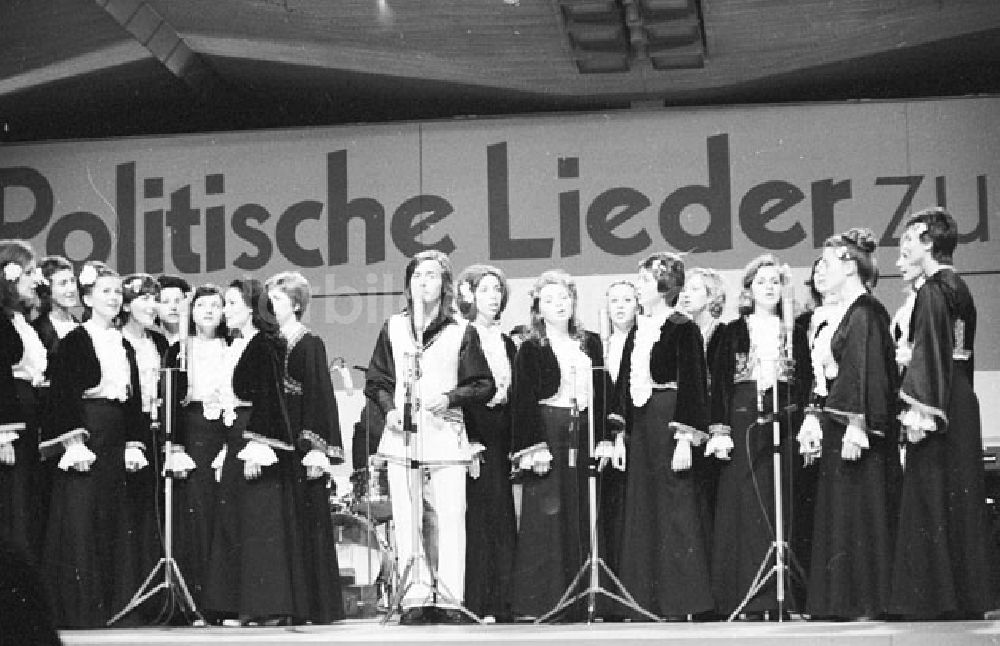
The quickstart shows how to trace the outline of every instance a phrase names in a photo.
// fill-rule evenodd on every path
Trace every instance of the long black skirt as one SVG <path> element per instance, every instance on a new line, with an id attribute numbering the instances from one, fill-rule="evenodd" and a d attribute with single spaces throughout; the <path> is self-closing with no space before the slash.
<path id="1" fill-rule="evenodd" d="M 219 489 L 211 464 L 225 443 L 226 429 L 221 419 L 209 420 L 205 419 L 201 402 L 194 402 L 179 409 L 178 422 L 178 439 L 183 438 L 184 449 L 197 466 L 183 479 L 174 479 L 175 534 L 174 539 L 176 559 L 197 607 L 201 608 L 204 603 L 204 595 Z"/>
<path id="2" fill-rule="evenodd" d="M 83 426 L 91 433 L 87 445 L 97 458 L 88 472 L 57 470 L 54 479 L 43 566 L 47 589 L 53 604 L 55 625 L 62 628 L 103 627 L 110 618 L 125 606 L 135 591 L 130 587 L 137 577 L 133 570 L 135 546 L 128 532 L 124 461 L 126 414 L 123 404 L 106 400 L 83 400 Z"/>
<path id="3" fill-rule="evenodd" d="M 844 461 L 841 457 L 842 441 L 846 426 L 825 413 L 822 417 L 823 438 L 813 531 L 811 565 L 807 596 L 807 612 L 814 617 L 858 618 L 883 616 L 888 611 L 893 547 L 891 497 L 892 476 L 899 467 L 894 439 L 869 435 L 870 448 L 863 451 L 858 461 Z"/>
<path id="4" fill-rule="evenodd" d="M 149 429 L 150 419 L 146 414 L 140 418 L 145 427 L 140 435 L 146 439 L 145 456 L 149 464 L 140 470 L 126 473 L 127 524 L 135 560 L 133 567 L 134 579 L 129 586 L 133 591 L 138 589 L 163 555 L 164 545 L 162 534 L 164 510 L 163 505 L 161 450 Z M 162 609 L 156 598 L 137 611 L 138 618 L 148 621 L 154 620 Z"/>
<path id="5" fill-rule="evenodd" d="M 676 390 L 654 391 L 646 405 L 634 410 L 628 456 L 625 522 L 620 563 L 622 583 L 642 608 L 659 616 L 678 616 L 711 611 L 714 606 L 710 583 L 708 552 L 699 500 L 700 493 L 692 469 L 676 472 L 670 468 L 676 442 L 667 426 L 673 418 L 676 407 Z"/>
<path id="6" fill-rule="evenodd" d="M 728 615 L 739 606 L 750 589 L 775 537 L 774 475 L 773 456 L 773 423 L 757 424 L 757 389 L 755 381 L 735 384 L 731 404 L 731 438 L 734 445 L 730 461 L 721 461 L 716 506 L 711 566 L 713 592 L 719 612 Z M 743 608 L 748 612 L 756 612 L 778 610 L 776 583 L 773 576 Z M 780 432 L 783 454 L 788 455 L 789 428 L 783 416 Z M 789 497 L 785 494 L 783 501 L 785 537 L 789 528 Z M 768 389 L 764 398 L 766 411 L 772 409 L 773 393 Z M 787 460 L 783 460 L 782 482 L 787 483 L 790 477 Z M 785 406 L 787 393 L 780 392 L 779 406 Z M 774 564 L 773 555 L 769 563 Z"/>
<path id="7" fill-rule="evenodd" d="M 19 438 L 14 442 L 15 460 L 14 465 L 0 465 L 0 539 L 36 562 L 42 551 L 42 501 L 40 493 L 40 474 L 42 467 L 40 463 L 38 448 L 39 437 L 35 390 L 27 381 L 15 379 L 17 398 L 25 428 L 19 432 Z"/>
<path id="8" fill-rule="evenodd" d="M 947 415 L 949 422 L 945 431 L 930 433 L 922 442 L 907 445 L 905 470 L 903 477 L 893 575 L 891 612 L 911 618 L 980 617 L 991 606 L 989 588 L 990 559 L 987 547 L 988 525 L 982 458 L 982 443 L 978 401 L 963 367 L 956 363 Z"/>
<path id="9" fill-rule="evenodd" d="M 345 612 L 337 551 L 332 519 L 330 500 L 332 481 L 326 476 L 310 480 L 306 478 L 306 472 L 297 459 L 294 468 L 296 488 L 296 499 L 300 506 L 296 514 L 300 521 L 307 590 L 308 609 L 303 618 L 315 624 L 325 624 L 344 619 Z M 292 434 L 298 436 L 303 430 L 302 412 L 308 408 L 304 395 L 286 393 L 286 402 L 292 422 Z"/>
<path id="10" fill-rule="evenodd" d="M 627 473 L 607 465 L 599 474 L 599 509 L 598 526 L 600 533 L 599 551 L 603 560 L 610 570 L 620 577 L 620 563 L 622 551 L 622 542 L 625 525 L 625 512 L 627 484 Z"/>
<path id="11" fill-rule="evenodd" d="M 523 480 L 521 516 L 515 557 L 512 607 L 516 616 L 540 617 L 554 608 L 581 568 L 588 550 L 588 509 L 585 462 L 587 435 L 586 413 L 580 415 L 578 436 L 573 444 L 577 452 L 576 466 L 571 468 L 568 464 L 570 409 L 541 405 L 540 409 L 547 443 L 553 458 L 551 469 L 544 477 L 526 473 Z M 584 604 L 577 603 L 557 617 L 566 620 L 579 620 L 585 616 Z"/>
<path id="12" fill-rule="evenodd" d="M 506 407 L 500 406 L 492 408 L 477 406 L 466 410 L 466 424 L 475 427 L 486 448 L 479 477 L 468 479 L 466 487 L 466 527 L 467 539 L 464 601 L 467 608 L 481 616 L 491 615 L 502 620 L 511 617 L 511 580 L 516 539 L 516 525 L 510 476 L 509 446 L 510 420 Z"/>
<path id="13" fill-rule="evenodd" d="M 299 514 L 303 529 L 303 544 L 308 590 L 308 611 L 304 618 L 315 624 L 325 624 L 344 619 L 345 613 L 330 503 L 330 478 L 324 477 L 310 480 L 305 478 L 303 467 L 297 466 L 300 506 Z"/>
<path id="14" fill-rule="evenodd" d="M 295 478 L 296 454 L 278 450 L 279 463 L 262 469 L 261 477 L 248 481 L 244 476 L 244 462 L 236 456 L 246 443 L 242 436 L 250 415 L 250 409 L 241 409 L 233 426 L 227 429 L 227 452 L 221 478 L 205 594 L 205 609 L 220 615 L 232 615 L 247 619 L 261 619 L 271 617 L 291 617 L 297 621 L 308 616 L 308 597 Z"/>

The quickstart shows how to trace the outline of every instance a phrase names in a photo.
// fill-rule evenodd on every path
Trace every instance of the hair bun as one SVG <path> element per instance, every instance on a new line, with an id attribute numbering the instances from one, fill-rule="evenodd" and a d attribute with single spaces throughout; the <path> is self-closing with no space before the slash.
<path id="1" fill-rule="evenodd" d="M 843 239 L 865 253 L 874 253 L 877 247 L 877 243 L 875 235 L 871 229 L 867 228 L 852 228 L 842 235 Z"/>

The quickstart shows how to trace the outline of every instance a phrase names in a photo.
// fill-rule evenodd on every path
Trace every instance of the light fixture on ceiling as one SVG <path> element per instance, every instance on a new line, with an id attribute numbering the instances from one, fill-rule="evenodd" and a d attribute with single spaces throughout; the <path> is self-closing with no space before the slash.
<path id="1" fill-rule="evenodd" d="M 700 0 L 558 0 L 574 62 L 581 73 L 627 72 L 635 66 L 649 65 L 656 71 L 703 67 L 706 51 Z"/>

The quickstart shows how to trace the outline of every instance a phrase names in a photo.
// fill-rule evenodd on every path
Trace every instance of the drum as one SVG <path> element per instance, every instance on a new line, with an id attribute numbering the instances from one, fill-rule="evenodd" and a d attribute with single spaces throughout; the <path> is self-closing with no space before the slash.
<path id="1" fill-rule="evenodd" d="M 381 524 L 392 518 L 392 510 L 388 482 L 387 464 L 383 462 L 354 472 L 351 479 L 354 484 L 354 494 L 350 510 L 369 519 L 376 524 Z"/>
<path id="2" fill-rule="evenodd" d="M 333 512 L 331 516 L 335 533 L 337 555 L 342 577 L 353 577 L 353 583 L 359 585 L 370 585 L 380 582 L 389 582 L 392 572 L 392 559 L 385 541 L 376 528 L 366 517 L 356 514 Z"/>

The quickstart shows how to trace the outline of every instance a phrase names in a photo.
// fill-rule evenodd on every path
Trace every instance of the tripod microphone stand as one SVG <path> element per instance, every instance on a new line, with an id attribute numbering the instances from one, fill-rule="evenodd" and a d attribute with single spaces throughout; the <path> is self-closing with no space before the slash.
<path id="1" fill-rule="evenodd" d="M 602 595 L 653 621 L 662 621 L 660 618 L 639 606 L 620 580 L 599 555 L 598 550 L 598 532 L 597 519 L 598 515 L 597 492 L 598 462 L 595 456 L 595 430 L 593 408 L 593 388 L 591 388 L 587 409 L 588 433 L 587 443 L 588 451 L 585 465 L 587 469 L 588 524 L 589 555 L 555 607 L 537 619 L 536 624 L 542 623 L 553 617 L 583 598 L 587 598 L 587 624 L 594 623 L 596 611 L 596 597 Z M 617 589 L 617 593 L 604 589 L 600 584 L 600 573 L 602 569 Z M 578 468 L 573 457 L 576 451 L 575 444 L 569 448 L 571 457 L 570 468 Z M 575 392 L 573 398 L 573 410 L 577 418 L 572 422 L 578 426 L 578 413 Z M 586 576 L 587 585 L 584 589 L 577 591 Z M 604 366 L 591 368 L 603 374 Z M 576 372 L 574 367 L 572 382 L 576 385 Z"/>
<path id="2" fill-rule="evenodd" d="M 782 478 L 781 414 L 790 412 L 791 406 L 782 411 L 779 402 L 779 391 L 782 359 L 773 360 L 775 377 L 772 389 L 771 413 L 764 413 L 764 391 L 757 388 L 758 416 L 755 425 L 763 427 L 770 417 L 772 433 L 772 478 L 774 509 L 774 527 L 773 538 L 747 593 L 743 600 L 728 618 L 728 622 L 735 620 L 747 605 L 768 583 L 772 576 L 775 578 L 778 622 L 783 622 L 786 596 L 786 585 L 794 576 L 800 584 L 803 580 L 802 570 L 785 537 Z M 774 566 L 769 566 L 773 558 Z"/>
<path id="3" fill-rule="evenodd" d="M 166 367 L 159 369 L 164 385 L 164 398 L 155 402 L 152 408 L 153 450 L 155 451 L 155 431 L 160 428 L 157 412 L 160 402 L 164 405 L 164 423 L 162 427 L 164 434 L 165 467 L 164 476 L 164 530 L 163 537 L 164 553 L 127 605 L 108 621 L 106 625 L 111 626 L 161 591 L 165 591 L 168 596 L 160 617 L 168 622 L 178 609 L 186 618 L 192 614 L 200 624 L 205 620 L 198 611 L 179 567 L 173 555 L 173 501 L 172 438 L 175 424 L 174 408 L 176 381 L 180 373 L 187 370 L 187 335 L 181 339 L 177 367 Z M 158 574 L 162 575 L 163 579 L 150 587 Z M 187 323 L 182 320 L 181 325 L 185 330 Z"/>
<path id="4" fill-rule="evenodd" d="M 421 304 L 415 302 L 414 313 L 414 352 L 406 354 L 409 366 L 404 388 L 403 429 L 406 459 L 385 455 L 386 461 L 404 465 L 408 470 L 407 484 L 410 497 L 410 553 L 388 607 L 387 612 L 381 623 L 387 624 L 397 609 L 402 613 L 401 603 L 410 589 L 417 585 L 428 586 L 434 605 L 442 601 L 480 625 L 483 621 L 463 605 L 439 578 L 437 570 L 428 559 L 422 537 L 423 515 L 424 469 L 431 467 L 468 467 L 470 460 L 423 460 L 423 437 L 420 433 L 426 428 L 419 390 L 423 341 L 422 317 L 417 315 L 416 311 L 422 312 Z M 425 573 L 429 576 L 430 582 L 421 581 Z"/>

